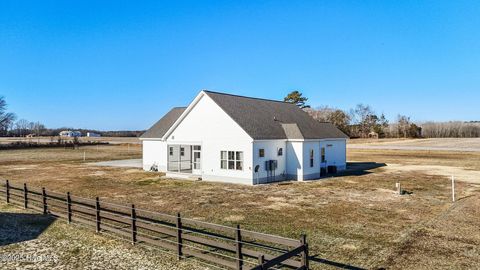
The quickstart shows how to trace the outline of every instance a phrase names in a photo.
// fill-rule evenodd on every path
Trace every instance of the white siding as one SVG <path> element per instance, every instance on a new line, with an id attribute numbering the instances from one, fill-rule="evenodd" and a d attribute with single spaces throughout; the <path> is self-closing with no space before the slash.
<path id="1" fill-rule="evenodd" d="M 336 166 L 339 171 L 346 169 L 346 139 L 327 139 L 329 140 L 311 141 L 305 141 L 303 145 L 303 165 L 304 169 L 303 171 L 304 179 L 307 180 L 316 179 L 320 178 L 321 156 L 321 148 L 324 147 L 325 149 L 325 154 L 326 164 L 323 166 Z M 313 163 L 313 167 L 310 166 L 310 152 L 313 148 L 314 153 L 313 157 L 314 159 Z"/>
<path id="2" fill-rule="evenodd" d="M 346 140 L 344 139 L 335 139 L 337 140 L 331 139 L 333 140 L 325 140 L 320 142 L 321 147 L 325 147 L 326 152 L 326 156 L 327 166 L 337 166 L 338 171 L 339 170 L 345 170 L 346 168 Z"/>
<path id="3" fill-rule="evenodd" d="M 166 165 L 167 161 L 166 160 L 167 156 L 166 149 L 166 143 L 159 140 L 155 141 L 151 140 L 142 140 L 143 154 L 143 169 L 148 171 L 153 165 L 157 165 L 159 171 L 166 172 Z"/>
<path id="4" fill-rule="evenodd" d="M 223 111 L 210 97 L 203 95 L 198 102 L 193 108 L 167 138 L 167 144 L 198 144 L 202 146 L 201 159 L 202 157 L 202 179 L 205 180 L 248 184 L 252 184 L 252 140 L 250 136 Z M 243 166 L 243 170 L 228 170 L 220 168 L 220 151 L 242 151 L 244 157 Z"/>
<path id="5" fill-rule="evenodd" d="M 286 166 L 288 178 L 294 180 L 299 180 L 299 181 L 303 180 L 303 142 L 286 142 Z"/>
<path id="6" fill-rule="evenodd" d="M 321 148 L 325 146 L 325 152 L 326 164 L 323 166 L 337 166 L 338 170 L 346 170 L 346 139 L 328 139 L 330 140 L 308 141 L 295 141 L 287 142 L 287 173 L 290 178 L 300 181 L 305 180 L 320 179 L 321 159 Z M 313 150 L 313 167 L 310 166 L 310 151 Z"/>
<path id="7" fill-rule="evenodd" d="M 320 179 L 320 141 L 305 141 L 303 144 L 303 180 Z M 311 166 L 310 157 L 311 151 L 313 151 L 313 166 Z"/>
<path id="8" fill-rule="evenodd" d="M 272 182 L 286 179 L 287 170 L 286 167 L 286 154 L 287 156 L 286 141 L 284 140 L 266 140 L 264 141 L 255 141 L 253 144 L 253 169 L 259 164 L 259 172 L 253 175 L 255 184 L 260 183 Z M 273 172 L 269 173 L 266 170 L 265 165 L 265 161 L 269 160 L 277 160 L 277 168 L 273 174 Z M 264 157 L 259 157 L 259 150 L 264 148 Z M 282 156 L 278 156 L 278 148 L 282 148 L 283 153 Z"/>

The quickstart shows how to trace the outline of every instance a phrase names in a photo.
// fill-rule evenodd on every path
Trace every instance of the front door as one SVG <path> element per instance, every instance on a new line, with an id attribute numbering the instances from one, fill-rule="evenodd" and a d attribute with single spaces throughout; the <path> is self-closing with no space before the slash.
<path id="1" fill-rule="evenodd" d="M 193 155 L 192 162 L 192 173 L 197 175 L 201 175 L 201 146 L 199 145 L 195 145 L 193 146 L 192 157 Z"/>

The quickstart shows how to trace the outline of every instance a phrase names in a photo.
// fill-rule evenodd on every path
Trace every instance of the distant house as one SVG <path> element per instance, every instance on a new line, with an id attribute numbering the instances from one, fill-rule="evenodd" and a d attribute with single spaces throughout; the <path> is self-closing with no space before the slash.
<path id="1" fill-rule="evenodd" d="M 89 137 L 101 137 L 101 135 L 97 133 L 89 132 L 88 131 L 86 136 Z"/>
<path id="2" fill-rule="evenodd" d="M 249 184 L 255 184 L 286 180 L 300 180 L 319 179 L 329 166 L 333 171 L 346 169 L 346 135 L 330 123 L 319 123 L 295 105 L 279 101 L 233 95 L 208 91 L 201 91 L 188 107 L 178 107 L 171 110 L 140 137 L 143 144 L 143 166 L 145 170 L 157 169 L 173 177 L 198 178 L 203 180 Z"/>
<path id="3" fill-rule="evenodd" d="M 81 137 L 82 135 L 83 134 L 79 131 L 75 131 L 65 130 L 66 131 L 61 131 L 59 134 L 59 136 L 64 137 Z"/>

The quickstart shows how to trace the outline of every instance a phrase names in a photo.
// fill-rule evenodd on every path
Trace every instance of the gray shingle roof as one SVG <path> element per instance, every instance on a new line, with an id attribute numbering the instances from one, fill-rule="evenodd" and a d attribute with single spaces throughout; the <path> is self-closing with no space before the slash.
<path id="1" fill-rule="evenodd" d="M 284 131 L 287 139 L 304 139 L 304 138 L 297 124 L 293 123 L 294 124 L 281 124 Z"/>
<path id="2" fill-rule="evenodd" d="M 295 139 L 300 139 L 300 135 L 304 139 L 349 138 L 331 123 L 320 123 L 294 104 L 278 101 L 247 97 L 215 92 L 209 91 L 203 91 L 218 105 L 255 140 L 270 139 Z M 297 126 L 289 125 L 284 124 L 294 124 Z"/>
<path id="3" fill-rule="evenodd" d="M 163 136 L 168 130 L 175 122 L 185 110 L 187 108 L 185 107 L 176 107 L 172 109 L 166 114 L 140 137 L 141 138 L 162 138 Z"/>

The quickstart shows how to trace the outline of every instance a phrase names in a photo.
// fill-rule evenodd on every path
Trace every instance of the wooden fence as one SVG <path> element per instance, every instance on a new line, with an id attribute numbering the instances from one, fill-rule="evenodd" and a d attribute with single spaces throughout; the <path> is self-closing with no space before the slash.
<path id="1" fill-rule="evenodd" d="M 179 212 L 176 216 L 136 208 L 133 204 L 128 206 L 100 201 L 98 196 L 95 200 L 74 196 L 69 192 L 62 194 L 41 189 L 29 187 L 24 182 L 23 186 L 14 186 L 7 180 L 0 189 L 7 203 L 42 212 L 56 217 L 65 219 L 68 223 L 74 223 L 94 229 L 98 233 L 104 233 L 136 245 L 143 245 L 173 254 L 179 259 L 192 257 L 214 268 L 243 269 L 261 270 L 266 269 L 309 269 L 308 246 L 305 234 L 299 240 L 256 232 L 243 229 L 238 225 L 234 227 L 225 226 L 182 217 Z"/>

